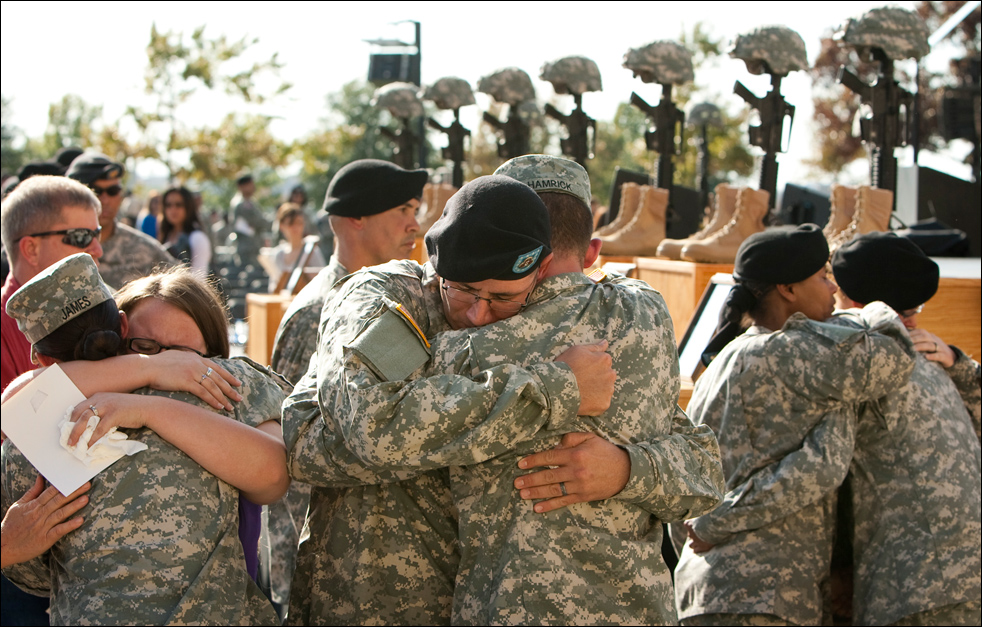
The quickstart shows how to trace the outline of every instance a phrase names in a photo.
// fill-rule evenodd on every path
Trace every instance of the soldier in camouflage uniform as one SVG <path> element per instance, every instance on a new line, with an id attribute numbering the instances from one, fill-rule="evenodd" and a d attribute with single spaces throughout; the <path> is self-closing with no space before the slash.
<path id="1" fill-rule="evenodd" d="M 857 624 L 979 625 L 982 590 L 982 557 L 979 550 L 982 464 L 980 460 L 980 364 L 916 325 L 918 308 L 937 292 L 939 267 L 914 244 L 891 233 L 872 233 L 858 237 L 838 249 L 833 259 L 834 276 L 847 297 L 858 307 L 864 302 L 884 301 L 900 313 L 918 351 L 909 383 L 901 389 L 861 407 L 852 464 L 854 583 L 853 615 Z"/>
<path id="2" fill-rule="evenodd" d="M 199 464 L 200 447 L 191 447 L 188 455 L 170 441 L 180 439 L 144 427 L 127 430 L 128 438 L 148 445 L 148 451 L 123 458 L 92 480 L 89 504 L 82 510 L 88 524 L 57 543 L 42 557 L 6 570 L 12 581 L 31 593 L 52 596 L 51 615 L 54 624 L 274 624 L 276 615 L 248 573 L 237 532 L 239 491 Z M 95 312 L 98 305 L 116 306 L 88 256 L 76 254 L 30 282 L 12 298 L 9 307 L 35 345 L 60 328 L 65 304 L 76 303 L 68 320 Z M 242 401 L 226 417 L 255 427 L 275 419 L 285 392 L 269 372 L 247 360 L 215 360 L 217 364 L 239 379 Z M 136 391 L 140 398 L 124 396 L 148 415 L 160 413 L 159 425 L 186 417 L 213 422 L 201 401 L 186 392 L 159 392 L 145 388 Z M 9 440 L 3 446 L 3 509 L 10 507 L 10 496 L 33 484 L 36 472 Z M 125 426 L 115 413 L 114 395 L 97 395 L 75 410 L 74 416 L 99 415 L 96 404 L 103 408 L 95 438 L 111 424 Z M 237 472 L 214 461 L 200 462 L 219 475 L 233 475 Z M 222 444 L 245 445 L 247 441 L 230 435 Z M 247 462 L 262 465 L 267 458 L 258 455 Z M 185 424 L 179 425 L 185 434 L 194 431 Z M 40 353 L 45 364 L 54 361 Z"/>
<path id="3" fill-rule="evenodd" d="M 100 273 L 108 285 L 118 288 L 134 279 L 149 275 L 156 269 L 163 269 L 174 266 L 177 262 L 158 241 L 138 230 L 117 221 L 117 216 L 123 197 L 122 178 L 125 172 L 122 164 L 113 162 L 103 155 L 86 152 L 75 159 L 66 173 L 67 177 L 78 181 L 92 189 L 100 201 L 101 209 L 99 220 L 102 227 L 101 244 L 103 251 L 99 267 Z"/>
<path id="4" fill-rule="evenodd" d="M 733 274 L 738 283 L 726 301 L 726 320 L 735 326 L 748 310 L 756 324 L 725 346 L 697 382 L 688 410 L 696 424 L 710 425 L 718 434 L 728 489 L 721 507 L 686 524 L 690 541 L 685 543 L 676 572 L 676 599 L 682 624 L 821 624 L 823 620 L 823 584 L 828 575 L 831 553 L 836 489 L 847 473 L 855 436 L 855 405 L 896 390 L 906 382 L 913 365 L 913 348 L 893 310 L 877 303 L 854 315 L 854 329 L 822 323 L 832 312 L 834 287 L 824 275 L 829 250 L 820 230 L 812 224 L 796 228 L 782 227 L 753 235 L 741 245 Z"/>
<path id="5" fill-rule="evenodd" d="M 513 357 L 501 355 L 503 346 L 511 352 L 530 336 L 524 316 L 480 329 L 437 335 L 431 350 L 435 358 L 422 373 L 434 378 L 411 382 L 398 406 L 388 400 L 393 382 L 380 382 L 374 368 L 356 368 L 349 356 L 343 378 L 335 382 L 320 381 L 325 420 L 334 415 L 357 455 L 382 468 L 428 467 L 485 462 L 485 467 L 452 470 L 455 504 L 462 514 L 461 533 L 464 566 L 459 575 L 453 622 L 546 622 L 635 620 L 674 622 L 670 577 L 660 558 L 660 543 L 650 545 L 640 538 L 661 536 L 646 510 L 671 520 L 690 510 L 704 511 L 717 502 L 720 476 L 712 433 L 692 427 L 676 405 L 671 382 L 674 351 L 660 352 L 670 346 L 671 325 L 659 296 L 644 284 L 618 285 L 608 281 L 602 290 L 580 273 L 584 258 L 573 259 L 574 272 L 546 280 L 544 291 L 531 322 L 567 318 L 560 335 L 532 334 L 536 347 L 528 352 L 526 371 L 507 363 Z M 631 472 L 627 487 L 613 505 L 577 506 L 558 515 L 538 515 L 522 500 L 530 497 L 511 488 L 517 457 L 556 444 L 562 433 L 576 427 L 595 431 L 628 446 Z M 665 395 L 638 394 L 632 390 L 650 389 L 650 362 L 634 371 L 624 384 L 624 404 L 646 409 L 624 413 L 625 425 L 572 420 L 576 407 L 559 407 L 577 399 L 577 385 L 548 362 L 573 341 L 595 340 L 606 335 L 624 339 L 617 349 L 626 362 L 641 363 L 631 351 L 643 349 L 666 378 Z M 438 322 L 445 327 L 433 278 L 408 266 L 388 266 L 389 277 L 380 272 L 352 277 L 332 306 L 368 311 L 380 302 L 430 306 L 410 311 L 423 330 Z M 506 538 L 519 529 L 538 530 L 543 542 L 530 552 L 510 553 Z M 601 564 L 617 572 L 605 594 L 583 599 L 580 588 L 597 584 L 594 571 Z M 500 395 L 490 410 L 487 385 L 470 390 L 458 377 L 446 378 L 456 372 L 478 377 L 490 374 Z M 552 188 L 526 181 L 533 187 L 579 196 L 584 194 L 576 185 L 555 185 L 558 170 L 540 175 L 538 183 L 552 179 Z M 500 588 L 490 584 L 512 570 L 520 572 L 541 568 L 544 588 L 536 590 L 538 577 L 529 574 L 526 581 L 508 579 Z M 651 430 L 674 434 L 669 443 L 637 444 L 632 432 L 648 435 Z M 540 414 L 550 408 L 549 426 L 564 429 L 522 446 L 542 426 Z M 495 555 L 501 570 L 479 567 L 477 556 L 483 549 Z M 384 336 L 411 354 L 416 337 Z M 323 332 L 351 317 L 332 315 L 328 306 Z M 510 412 L 522 396 L 530 398 L 533 411 Z M 569 479 L 570 503 L 586 500 L 575 496 L 584 486 Z M 575 299 L 583 309 L 581 317 L 569 313 L 569 302 L 558 295 Z M 580 198 L 586 225 L 584 239 L 588 241 L 592 223 L 585 202 Z M 539 596 L 536 603 L 523 609 L 519 594 Z M 481 500 L 489 476 L 494 476 L 495 489 Z M 570 540 L 549 541 L 549 528 Z M 502 511 L 501 518 L 490 522 L 483 512 Z M 619 526 L 634 542 L 611 535 Z M 472 342 L 482 342 L 481 358 L 471 350 Z M 432 420 L 433 401 L 441 407 L 438 421 Z M 579 540 L 598 533 L 596 526 L 608 528 L 586 543 Z M 661 417 L 647 429 L 649 413 Z M 579 609 L 568 607 L 570 598 L 578 598 Z M 566 481 L 554 486 L 566 496 Z M 373 324 L 362 337 L 378 333 Z M 376 324 L 386 325 L 384 312 Z"/>
<path id="6" fill-rule="evenodd" d="M 277 332 L 270 367 L 295 385 L 305 373 L 317 345 L 317 329 L 324 300 L 341 278 L 366 266 L 377 265 L 395 258 L 408 258 L 419 226 L 414 217 L 428 176 L 424 170 L 408 171 L 386 162 L 374 160 L 359 160 L 342 168 L 331 181 L 322 210 L 335 225 L 334 251 L 329 263 L 293 300 L 284 315 Z M 271 541 L 271 585 L 274 601 L 285 606 L 288 602 L 298 544 L 309 501 L 310 486 L 299 481 L 291 484 L 288 494 L 269 507 L 269 533 Z M 347 222 L 363 224 L 366 228 L 352 229 Z M 383 228 L 393 221 L 402 228 Z M 377 238 L 365 239 L 367 233 L 377 233 Z"/>

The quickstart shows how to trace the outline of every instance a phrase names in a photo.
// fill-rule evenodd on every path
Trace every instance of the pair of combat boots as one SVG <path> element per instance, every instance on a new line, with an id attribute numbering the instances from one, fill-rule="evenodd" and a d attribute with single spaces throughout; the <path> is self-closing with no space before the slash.
<path id="1" fill-rule="evenodd" d="M 830 195 L 830 215 L 828 223 L 823 230 L 832 252 L 856 236 L 875 231 L 888 231 L 893 202 L 893 191 L 866 186 L 853 187 L 833 184 Z"/>
<path id="2" fill-rule="evenodd" d="M 606 256 L 653 256 L 666 233 L 666 216 L 669 198 L 669 190 L 647 185 L 626 182 L 622 184 L 619 211 L 615 219 L 594 234 L 603 241 L 601 253 Z"/>
<path id="3" fill-rule="evenodd" d="M 448 183 L 431 184 L 427 182 L 423 189 L 421 203 L 417 219 L 419 226 L 418 236 L 422 237 L 428 230 L 441 216 L 444 208 L 450 198 L 459 189 Z"/>
<path id="4" fill-rule="evenodd" d="M 739 247 L 746 238 L 765 229 L 763 221 L 768 212 L 769 192 L 762 190 L 758 190 L 746 187 L 739 188 L 723 183 L 716 186 L 714 205 L 714 212 L 710 221 L 704 228 L 691 236 L 681 240 L 665 239 L 656 251 L 657 256 L 703 263 L 733 263 Z"/>

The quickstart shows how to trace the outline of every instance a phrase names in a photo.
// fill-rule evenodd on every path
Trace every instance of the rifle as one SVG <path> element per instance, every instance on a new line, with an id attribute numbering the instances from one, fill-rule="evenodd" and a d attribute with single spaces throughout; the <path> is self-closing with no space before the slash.
<path id="1" fill-rule="evenodd" d="M 500 157 L 506 160 L 529 153 L 529 126 L 520 116 L 515 105 L 510 105 L 509 118 L 503 123 L 488 112 L 483 112 L 483 118 L 485 122 L 493 126 L 496 130 L 501 132 L 498 142 L 498 153 Z"/>
<path id="2" fill-rule="evenodd" d="M 653 107 L 632 91 L 630 102 L 644 113 L 654 124 L 654 129 L 645 130 L 646 148 L 659 153 L 655 182 L 656 186 L 672 191 L 674 172 L 672 157 L 680 153 L 679 148 L 684 142 L 684 112 L 676 107 L 671 98 L 672 84 L 662 84 L 662 98 L 657 107 Z"/>
<path id="3" fill-rule="evenodd" d="M 547 103 L 544 109 L 545 114 L 559 121 L 567 130 L 568 138 L 559 140 L 563 154 L 571 158 L 586 168 L 586 162 L 591 156 L 592 152 L 590 144 L 589 132 L 592 128 L 595 139 L 596 121 L 585 113 L 582 109 L 582 96 L 574 93 L 575 107 L 572 113 L 565 115 L 560 112 L 553 106 Z"/>
<path id="4" fill-rule="evenodd" d="M 765 151 L 761 166 L 759 189 L 768 191 L 770 209 L 774 207 L 776 195 L 778 167 L 776 153 L 785 152 L 783 144 L 784 126 L 785 117 L 789 119 L 788 129 L 789 133 L 793 122 L 795 107 L 787 102 L 780 93 L 782 75 L 771 74 L 771 90 L 763 97 L 758 97 L 739 81 L 734 84 L 734 93 L 740 97 L 752 108 L 759 112 L 760 125 L 748 127 L 750 143 L 761 148 Z"/>
<path id="5" fill-rule="evenodd" d="M 470 131 L 459 122 L 459 109 L 454 109 L 455 119 L 451 125 L 444 127 L 432 118 L 428 118 L 428 122 L 431 128 L 447 134 L 448 138 L 448 146 L 442 149 L 443 159 L 453 162 L 453 185 L 459 189 L 463 184 L 463 175 L 462 164 L 465 159 L 464 138 L 470 136 Z"/>

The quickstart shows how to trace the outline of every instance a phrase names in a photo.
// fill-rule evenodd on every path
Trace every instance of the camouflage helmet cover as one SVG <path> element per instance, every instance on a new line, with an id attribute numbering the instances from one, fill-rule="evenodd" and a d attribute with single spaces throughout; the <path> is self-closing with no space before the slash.
<path id="1" fill-rule="evenodd" d="M 671 84 L 678 85 L 690 82 L 694 79 L 694 73 L 691 53 L 685 48 L 676 42 L 664 40 L 654 42 L 642 47 L 629 49 L 624 58 L 623 67 L 631 70 L 636 77 L 640 77 L 645 83 Z"/>
<path id="2" fill-rule="evenodd" d="M 372 104 L 378 106 L 386 108 L 395 118 L 410 118 L 419 116 L 423 114 L 423 108 L 417 94 L 418 89 L 414 84 L 403 82 L 393 82 L 378 88 L 375 92 Z"/>
<path id="3" fill-rule="evenodd" d="M 601 76 L 597 64 L 591 59 L 579 56 L 569 56 L 550 63 L 545 63 L 541 70 L 540 79 L 550 82 L 553 86 L 557 94 L 568 94 L 579 95 L 591 91 L 602 91 Z"/>
<path id="4" fill-rule="evenodd" d="M 425 89 L 424 99 L 433 101 L 439 109 L 448 109 L 455 110 L 461 107 L 475 104 L 473 91 L 469 83 L 461 78 L 453 77 L 443 77 Z"/>
<path id="5" fill-rule="evenodd" d="M 923 20 L 915 12 L 895 7 L 884 7 L 870 10 L 859 19 L 850 19 L 835 37 L 841 41 L 858 49 L 881 48 L 889 59 L 896 60 L 911 58 L 919 59 L 930 51 L 928 40 L 929 32 Z"/>
<path id="6" fill-rule="evenodd" d="M 702 102 L 692 105 L 686 116 L 686 121 L 689 126 L 696 126 L 707 125 L 717 127 L 722 127 L 723 123 L 721 113 L 719 107 L 709 102 Z"/>
<path id="7" fill-rule="evenodd" d="M 785 75 L 792 71 L 807 70 L 809 66 L 804 42 L 798 33 L 784 26 L 765 26 L 737 37 L 730 52 L 731 56 L 742 60 L 746 63 L 747 69 L 753 74 L 773 73 L 779 75 Z"/>
<path id="8" fill-rule="evenodd" d="M 511 67 L 502 69 L 481 78 L 478 83 L 478 91 L 488 94 L 497 101 L 515 106 L 535 99 L 534 87 L 528 74 L 519 68 Z"/>

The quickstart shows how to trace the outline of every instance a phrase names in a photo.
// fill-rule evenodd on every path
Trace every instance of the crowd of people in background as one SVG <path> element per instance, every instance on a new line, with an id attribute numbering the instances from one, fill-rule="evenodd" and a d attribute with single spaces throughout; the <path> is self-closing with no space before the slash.
<path id="1" fill-rule="evenodd" d="M 593 269 L 599 256 L 588 175 L 575 161 L 542 155 L 520 156 L 457 190 L 424 235 L 419 222 L 429 174 L 377 160 L 355 160 L 336 173 L 315 216 L 302 187 L 293 186 L 275 212 L 260 205 L 252 174 L 237 176 L 235 197 L 213 224 L 202 218 L 201 194 L 178 184 L 123 208 L 126 169 L 103 154 L 79 151 L 25 171 L 4 185 L 1 239 L 10 266 L 2 290 L 3 399 L 12 398 L 48 368 L 59 367 L 87 398 L 74 408 L 64 445 L 78 452 L 115 428 L 147 450 L 123 457 L 70 496 L 52 491 L 11 441 L 3 442 L 3 624 L 331 624 L 832 624 L 844 615 L 860 624 L 976 624 L 982 622 L 982 366 L 917 323 L 917 313 L 938 289 L 938 266 L 911 243 L 892 234 L 865 234 L 833 251 L 817 225 L 770 228 L 741 244 L 712 354 L 685 413 L 679 406 L 680 381 L 675 329 L 657 285 Z M 281 321 L 269 365 L 230 356 L 229 294 L 220 292 L 222 256 L 231 267 L 266 267 L 260 289 L 294 295 Z M 837 538 L 848 537 L 852 552 L 847 573 L 832 568 Z M 425 244 L 426 264 L 409 260 Z M 846 609 L 832 601 L 845 588 Z"/>

